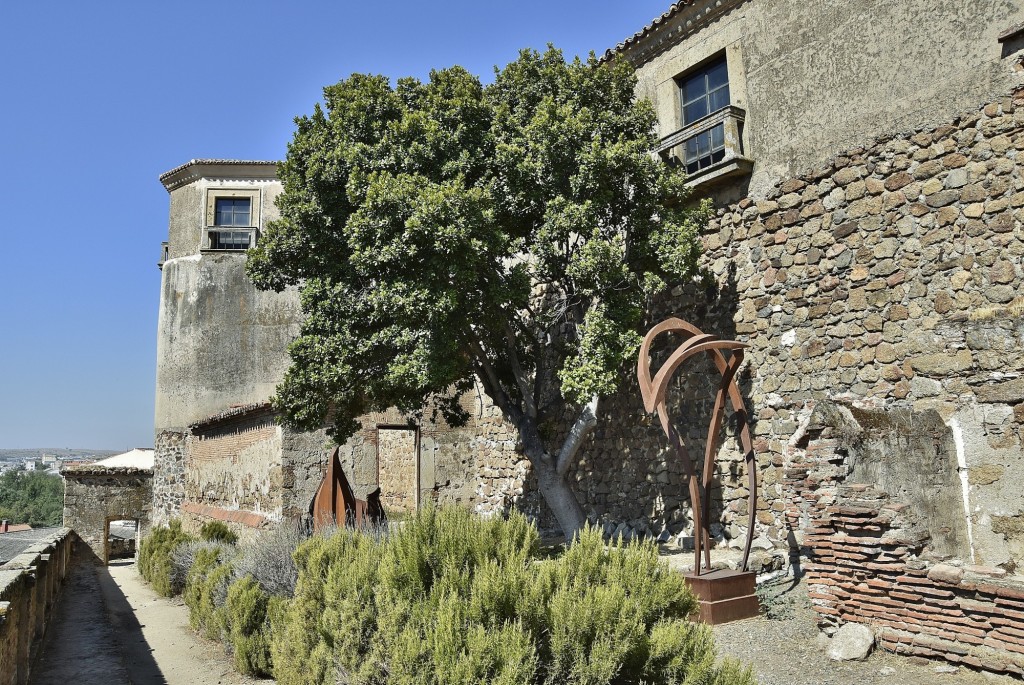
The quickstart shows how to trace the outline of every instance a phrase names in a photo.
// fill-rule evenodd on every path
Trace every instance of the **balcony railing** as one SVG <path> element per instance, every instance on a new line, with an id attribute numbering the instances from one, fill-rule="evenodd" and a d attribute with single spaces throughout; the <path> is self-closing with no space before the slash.
<path id="1" fill-rule="evenodd" d="M 160 259 L 157 264 L 158 268 L 162 270 L 163 265 L 167 261 L 169 254 L 169 243 L 165 241 L 161 243 L 161 248 Z"/>
<path id="2" fill-rule="evenodd" d="M 207 229 L 207 236 L 202 251 L 244 251 L 255 245 L 256 237 L 256 228 L 234 228 L 219 227 Z"/>
<path id="3" fill-rule="evenodd" d="M 728 106 L 681 129 L 663 138 L 656 149 L 657 153 L 670 164 L 683 166 L 689 176 L 688 185 L 697 185 L 717 179 L 750 173 L 754 162 L 743 155 L 742 132 L 745 116 L 744 110 L 734 106 Z"/>

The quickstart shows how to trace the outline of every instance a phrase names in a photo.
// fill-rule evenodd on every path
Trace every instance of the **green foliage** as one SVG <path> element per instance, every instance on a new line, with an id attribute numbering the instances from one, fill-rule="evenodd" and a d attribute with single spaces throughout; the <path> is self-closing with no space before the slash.
<path id="1" fill-rule="evenodd" d="M 233 545 L 237 543 L 238 539 L 237 535 L 222 521 L 211 520 L 203 524 L 200 531 L 200 537 L 203 541 L 224 543 Z"/>
<path id="2" fill-rule="evenodd" d="M 652 543 L 605 547 L 598 530 L 585 530 L 562 556 L 541 560 L 536 530 L 520 515 L 484 520 L 458 508 L 422 511 L 406 524 L 382 537 L 342 529 L 330 538 L 315 537 L 302 545 L 294 556 L 300 572 L 295 595 L 272 623 L 273 675 L 281 685 L 344 683 L 372 685 L 563 684 L 716 683 L 734 685 L 753 684 L 751 675 L 732 663 L 718 664 L 709 628 L 686 620 L 696 603 L 681 577 L 662 564 Z"/>
<path id="3" fill-rule="evenodd" d="M 300 285 L 306 321 L 290 350 L 293 363 L 274 400 L 293 424 L 313 430 L 333 418 L 338 440 L 354 432 L 358 415 L 391 407 L 414 413 L 431 404 L 455 425 L 468 417 L 455 400 L 478 376 L 506 415 L 540 424 L 563 413 L 557 404 L 531 411 L 538 398 L 559 397 L 578 404 L 611 392 L 620 384 L 622 367 L 637 350 L 644 306 L 653 294 L 696 273 L 699 228 L 707 221 L 708 205 L 687 209 L 683 173 L 653 159 L 655 113 L 649 103 L 634 100 L 634 69 L 624 61 L 566 61 L 559 50 L 524 51 L 487 86 L 460 67 L 431 72 L 428 82 L 357 74 L 323 90 L 325 105 L 300 118 L 281 173 L 280 220 L 271 223 L 247 261 L 250 276 L 263 289 Z"/>
<path id="4" fill-rule="evenodd" d="M 223 544 L 210 544 L 210 546 L 197 549 L 186 580 L 183 599 L 190 612 L 190 623 L 193 628 L 200 631 L 210 639 L 223 639 L 230 635 L 229 615 L 225 605 L 227 600 L 228 588 L 232 580 L 232 569 L 231 560 L 235 553 L 234 547 Z"/>
<path id="5" fill-rule="evenodd" d="M 768 581 L 757 586 L 755 591 L 757 596 L 761 612 L 767 619 L 782 621 L 791 619 L 796 615 L 800 601 L 791 590 L 789 578 L 783 578 Z"/>
<path id="6" fill-rule="evenodd" d="M 174 582 L 172 576 L 173 565 L 172 560 L 177 547 L 185 543 L 194 542 L 194 538 L 182 530 L 181 522 L 176 519 L 169 522 L 169 526 L 154 528 L 141 542 L 137 565 L 139 572 L 145 580 L 149 582 L 158 594 L 168 597 L 181 593 L 183 588 L 180 584 Z"/>
<path id="7" fill-rule="evenodd" d="M 6 519 L 13 523 L 25 523 L 35 526 L 56 526 L 61 524 L 63 513 L 64 485 L 63 479 L 59 476 L 37 471 L 10 470 L 0 474 L 0 519 Z"/>
<path id="8" fill-rule="evenodd" d="M 232 584 L 228 591 L 226 605 L 229 638 L 235 666 L 242 674 L 269 677 L 273 674 L 270 650 L 272 617 L 276 613 L 280 613 L 285 601 L 279 597 L 272 597 L 263 592 L 257 582 L 249 577 L 243 577 Z"/>

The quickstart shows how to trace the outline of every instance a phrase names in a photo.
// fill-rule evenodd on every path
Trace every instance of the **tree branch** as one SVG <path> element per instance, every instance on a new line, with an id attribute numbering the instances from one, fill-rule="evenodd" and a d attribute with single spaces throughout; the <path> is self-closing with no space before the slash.
<path id="1" fill-rule="evenodd" d="M 581 411 L 564 442 L 556 463 L 557 473 L 562 476 L 566 474 L 584 440 L 593 430 L 597 424 L 597 414 L 599 398 L 596 394 Z"/>
<path id="2" fill-rule="evenodd" d="M 512 422 L 518 424 L 522 416 L 522 411 L 514 405 L 506 393 L 483 348 L 478 340 L 470 339 L 468 345 L 479 367 L 483 372 L 483 377 L 479 379 L 484 387 L 485 392 L 506 415 Z"/>
<path id="3" fill-rule="evenodd" d="M 505 334 L 511 369 L 519 388 L 525 412 L 530 418 L 537 418 L 537 409 L 532 390 L 520 363 L 516 346 L 516 342 L 515 335 L 509 323 L 504 321 Z"/>

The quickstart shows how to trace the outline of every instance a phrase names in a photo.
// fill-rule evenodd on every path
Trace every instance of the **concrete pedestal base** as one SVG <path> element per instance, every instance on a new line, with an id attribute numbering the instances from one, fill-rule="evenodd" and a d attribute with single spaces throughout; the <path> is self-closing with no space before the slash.
<path id="1" fill-rule="evenodd" d="M 757 616 L 759 612 L 759 604 L 755 591 L 755 573 L 727 570 L 715 570 L 698 576 L 691 573 L 685 575 L 687 583 L 698 599 L 699 603 L 699 620 L 712 625 L 725 623 Z"/>

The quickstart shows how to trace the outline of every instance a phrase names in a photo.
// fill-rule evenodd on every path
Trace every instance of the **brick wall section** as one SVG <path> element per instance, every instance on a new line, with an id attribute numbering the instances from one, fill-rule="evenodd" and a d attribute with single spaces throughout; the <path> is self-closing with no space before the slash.
<path id="1" fill-rule="evenodd" d="M 213 520 L 236 524 L 249 528 L 265 528 L 272 522 L 268 517 L 250 512 L 237 510 L 231 510 L 189 502 L 184 502 L 180 510 L 201 522 Z"/>
<path id="2" fill-rule="evenodd" d="M 32 658 L 44 634 L 52 611 L 68 571 L 73 544 L 77 537 L 73 531 L 65 528 L 47 540 L 40 541 L 12 560 L 0 567 L 0 685 L 23 685 L 28 682 Z"/>
<path id="3" fill-rule="evenodd" d="M 791 528 L 801 531 L 809 563 L 805 566 L 810 595 L 821 626 L 827 630 L 847 622 L 861 622 L 874 628 L 880 647 L 901 654 L 922 656 L 1000 673 L 1024 676 L 1024 634 L 1019 625 L 1024 616 L 1024 583 L 1007 581 L 1003 570 L 969 565 L 952 566 L 929 557 L 929 537 L 914 508 L 869 484 L 847 483 L 847 475 L 852 471 L 849 456 L 828 427 L 809 436 L 803 448 L 792 450 L 784 481 L 789 497 L 786 515 Z"/>
<path id="4" fill-rule="evenodd" d="M 186 530 L 196 532 L 209 520 L 225 521 L 243 539 L 249 539 L 257 529 L 283 518 L 285 487 L 285 470 L 283 464 L 283 431 L 270 407 L 264 404 L 233 408 L 192 426 L 185 438 L 185 454 L 184 497 L 180 507 L 180 516 Z"/>

